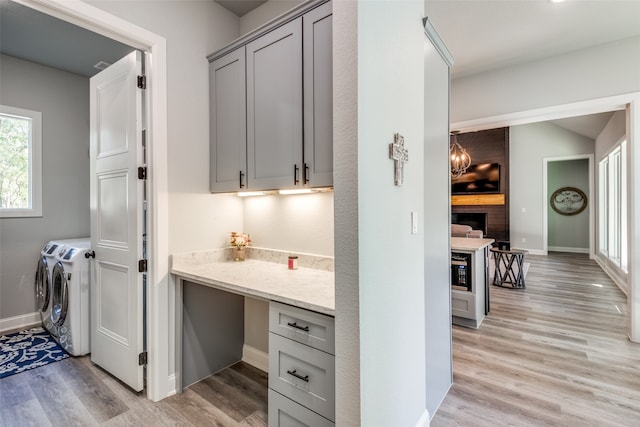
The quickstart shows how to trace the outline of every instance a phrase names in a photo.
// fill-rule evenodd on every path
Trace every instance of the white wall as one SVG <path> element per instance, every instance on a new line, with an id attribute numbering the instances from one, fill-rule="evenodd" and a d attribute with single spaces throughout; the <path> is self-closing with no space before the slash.
<path id="1" fill-rule="evenodd" d="M 43 216 L 38 218 L 0 218 L 0 320 L 16 316 L 27 315 L 36 311 L 34 280 L 35 269 L 40 250 L 45 243 L 52 239 L 76 238 L 89 236 L 89 80 L 85 77 L 8 56 L 2 55 L 0 62 L 0 104 L 42 112 L 43 175 Z"/>
<path id="2" fill-rule="evenodd" d="M 359 2 L 356 6 L 337 1 L 334 5 L 334 94 L 335 143 L 337 149 L 335 157 L 336 263 L 336 295 L 352 298 L 359 294 L 359 319 L 352 318 L 353 312 L 342 304 L 337 305 L 337 340 L 342 345 L 348 334 L 353 337 L 360 330 L 359 350 L 350 345 L 341 348 L 351 354 L 359 354 L 359 394 L 348 397 L 346 390 L 357 388 L 355 384 L 349 386 L 342 380 L 337 380 L 338 424 L 375 426 L 414 425 L 424 416 L 426 404 L 424 302 L 424 233 L 411 234 L 410 212 L 414 211 L 423 219 L 423 178 L 424 46 L 425 38 L 422 23 L 423 1 Z M 410 159 L 405 168 L 403 187 L 393 186 L 393 163 L 388 157 L 388 145 L 397 131 L 404 136 Z M 345 369 L 358 362 L 345 361 L 345 354 L 337 354 L 336 378 L 354 378 Z M 356 212 L 352 200 L 347 200 L 354 188 L 358 188 Z M 353 91 L 357 87 L 357 118 L 353 116 Z M 338 117 L 344 110 L 352 123 Z M 337 94 L 347 87 L 351 88 L 348 94 Z M 346 269 L 357 269 L 358 278 Z M 359 396 L 360 414 L 355 413 Z M 352 172 L 357 163 L 357 176 Z M 347 319 L 341 318 L 344 308 Z M 343 153 L 350 161 L 344 162 Z"/>
<path id="3" fill-rule="evenodd" d="M 544 206 L 549 203 L 543 198 L 544 190 L 543 186 L 544 158 L 550 158 L 594 153 L 594 140 L 581 136 L 548 122 L 542 122 L 526 125 L 514 126 L 510 128 L 509 162 L 510 180 L 509 186 L 510 210 L 510 238 L 512 247 L 530 250 L 533 253 L 544 253 L 544 231 L 543 224 Z"/>
<path id="4" fill-rule="evenodd" d="M 597 163 L 607 155 L 608 155 L 612 148 L 621 142 L 626 137 L 626 115 L 625 111 L 617 111 L 612 116 L 605 127 L 598 136 L 595 141 L 595 157 Z"/>
<path id="5" fill-rule="evenodd" d="M 333 256 L 334 232 L 333 208 L 333 192 L 312 194 L 281 196 L 248 197 L 244 199 L 244 226 L 243 231 L 251 234 L 253 245 L 273 249 L 327 256 Z"/>
<path id="6" fill-rule="evenodd" d="M 337 316 L 335 320 L 336 356 L 336 425 L 361 426 L 361 364 L 360 334 L 359 247 L 359 219 L 361 212 L 359 208 L 358 159 L 358 110 L 359 102 L 357 53 L 358 49 L 358 2 L 333 0 L 333 59 L 334 171 L 335 235 L 340 237 L 335 241 L 335 303 Z"/>
<path id="7" fill-rule="evenodd" d="M 451 58 L 447 48 L 437 39 L 437 35 L 430 34 L 430 39 L 434 42 L 426 42 L 424 52 L 425 69 L 424 86 L 424 146 L 424 241 L 425 308 L 426 340 L 425 358 L 427 385 L 427 407 L 430 417 L 433 417 L 452 384 L 452 342 L 450 268 L 450 215 L 449 118 L 449 69 Z"/>
<path id="8" fill-rule="evenodd" d="M 452 80 L 451 123 L 485 118 L 590 100 L 640 91 L 640 54 L 640 36 L 581 50 L 563 55 Z"/>

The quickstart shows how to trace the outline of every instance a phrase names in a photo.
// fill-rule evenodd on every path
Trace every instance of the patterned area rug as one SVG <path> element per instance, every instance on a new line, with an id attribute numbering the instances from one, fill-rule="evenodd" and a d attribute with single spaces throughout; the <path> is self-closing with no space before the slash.
<path id="1" fill-rule="evenodd" d="M 0 336 L 0 378 L 2 378 L 51 363 L 65 359 L 69 356 L 43 328 L 39 327 L 28 330 L 7 335 Z"/>

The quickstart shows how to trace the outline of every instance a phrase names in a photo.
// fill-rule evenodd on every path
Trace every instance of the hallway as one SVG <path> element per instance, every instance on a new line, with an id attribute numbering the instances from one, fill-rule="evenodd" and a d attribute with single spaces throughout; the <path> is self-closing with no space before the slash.
<path id="1" fill-rule="evenodd" d="M 550 253 L 548 257 L 528 255 L 525 260 L 531 263 L 524 290 L 513 290 L 491 286 L 491 311 L 478 330 L 453 326 L 454 384 L 431 423 L 431 427 L 454 426 L 636 426 L 640 417 L 640 344 L 631 343 L 627 338 L 626 297 L 599 267 L 584 254 Z"/>

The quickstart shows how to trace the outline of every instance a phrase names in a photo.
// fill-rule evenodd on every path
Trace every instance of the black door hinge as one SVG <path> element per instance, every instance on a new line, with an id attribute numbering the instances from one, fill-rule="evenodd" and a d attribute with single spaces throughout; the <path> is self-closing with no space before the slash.
<path id="1" fill-rule="evenodd" d="M 139 260 L 138 265 L 138 271 L 142 273 L 143 272 L 147 272 L 147 260 L 145 259 L 141 259 L 143 260 Z"/>
<path id="2" fill-rule="evenodd" d="M 138 171 L 137 173 L 138 179 L 143 180 L 147 179 L 147 167 L 138 167 Z"/>
<path id="3" fill-rule="evenodd" d="M 146 351 L 139 354 L 138 360 L 139 366 L 147 365 L 147 360 L 148 354 Z"/>
<path id="4" fill-rule="evenodd" d="M 141 89 L 146 89 L 146 76 L 142 75 L 138 75 L 140 76 L 137 76 L 137 87 Z"/>

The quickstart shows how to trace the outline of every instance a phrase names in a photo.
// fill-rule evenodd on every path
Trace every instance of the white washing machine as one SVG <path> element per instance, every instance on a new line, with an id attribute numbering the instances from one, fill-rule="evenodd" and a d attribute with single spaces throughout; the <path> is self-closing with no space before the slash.
<path id="1" fill-rule="evenodd" d="M 52 288 L 51 297 L 51 319 L 52 327 L 51 334 L 61 346 L 70 354 L 74 356 L 84 355 L 90 353 L 90 274 L 89 270 L 90 264 L 89 260 L 85 255 L 90 249 L 90 239 L 85 239 L 64 240 L 64 248 L 58 252 L 57 262 L 53 268 L 51 284 Z"/>
<path id="2" fill-rule="evenodd" d="M 60 250 L 64 248 L 64 244 L 59 241 L 50 241 L 42 247 L 40 256 L 38 260 L 35 278 L 35 287 L 37 306 L 39 312 L 41 316 L 41 320 L 44 328 L 50 332 L 53 328 L 51 320 L 51 312 L 52 306 L 51 302 L 52 288 L 52 274 L 53 268 L 57 260 L 57 255 Z"/>

